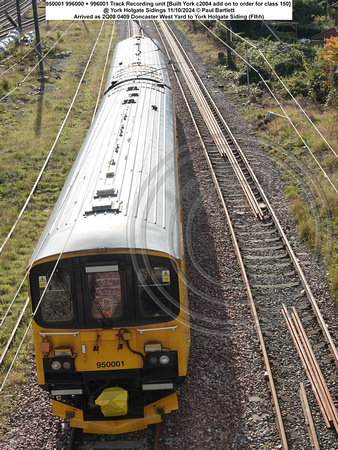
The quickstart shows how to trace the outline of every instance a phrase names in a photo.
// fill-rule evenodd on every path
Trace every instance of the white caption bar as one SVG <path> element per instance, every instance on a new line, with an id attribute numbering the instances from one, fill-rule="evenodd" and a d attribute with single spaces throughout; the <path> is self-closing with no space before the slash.
<path id="1" fill-rule="evenodd" d="M 46 0 L 46 20 L 160 20 L 278 20 L 292 20 L 292 1 L 254 0 L 231 1 L 219 0 L 183 0 L 170 1 L 164 0 L 155 1 L 143 0 L 82 0 Z"/>

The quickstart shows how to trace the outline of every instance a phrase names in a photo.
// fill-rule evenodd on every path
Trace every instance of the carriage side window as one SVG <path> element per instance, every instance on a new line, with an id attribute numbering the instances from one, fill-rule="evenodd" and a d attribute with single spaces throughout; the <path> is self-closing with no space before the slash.
<path id="1" fill-rule="evenodd" d="M 71 279 L 69 274 L 56 269 L 51 278 L 49 274 L 39 276 L 39 282 L 40 298 L 43 296 L 41 303 L 41 316 L 43 321 L 51 323 L 56 322 L 67 322 L 72 320 L 74 316 L 74 304 L 71 287 Z"/>
<path id="2" fill-rule="evenodd" d="M 117 265 L 113 265 L 109 266 L 86 267 L 88 285 L 90 306 L 90 314 L 93 319 L 111 319 L 121 318 L 123 313 L 122 302 L 121 284 L 120 275 Z"/>
<path id="3" fill-rule="evenodd" d="M 170 271 L 167 267 L 153 267 L 152 269 L 142 268 L 138 270 L 138 293 L 140 310 L 142 317 L 146 318 L 155 317 L 164 319 L 168 319 L 173 316 L 173 312 L 177 309 L 176 302 L 172 296 L 171 276 Z M 178 314 L 175 311 L 175 316 Z"/>

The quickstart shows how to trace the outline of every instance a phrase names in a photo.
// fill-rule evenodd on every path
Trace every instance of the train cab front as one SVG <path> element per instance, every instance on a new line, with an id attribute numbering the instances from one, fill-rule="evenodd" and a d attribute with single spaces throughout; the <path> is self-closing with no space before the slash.
<path id="1" fill-rule="evenodd" d="M 115 434 L 146 428 L 150 424 L 160 422 L 161 416 L 177 408 L 176 384 L 184 379 L 187 369 L 189 346 L 186 289 L 181 282 L 180 266 L 170 258 L 154 257 L 147 259 L 121 255 L 98 260 L 94 257 L 62 259 L 55 270 L 53 261 L 36 265 L 30 273 L 30 286 L 33 311 L 38 305 L 33 326 L 39 385 L 49 392 L 53 400 L 53 414 L 69 420 L 72 427 L 82 428 L 85 432 Z"/>
<path id="2" fill-rule="evenodd" d="M 144 341 L 145 336 L 141 336 L 140 329 L 102 330 L 94 332 L 81 332 L 74 339 L 81 339 L 81 346 L 87 357 L 86 367 L 96 370 L 83 370 L 77 362 L 78 355 L 71 356 L 71 348 L 64 349 L 69 355 L 62 354 L 62 348 L 56 348 L 52 358 L 48 357 L 43 359 L 45 378 L 45 387 L 53 396 L 53 411 L 55 415 L 70 419 L 73 427 L 82 428 L 86 432 L 117 433 L 139 429 L 160 421 L 162 415 L 178 408 L 175 388 L 176 382 L 180 379 L 179 375 L 178 350 L 163 349 L 160 341 L 145 341 L 143 353 L 133 353 L 140 339 Z M 173 334 L 178 331 L 169 328 L 161 330 L 163 338 L 168 331 Z"/>

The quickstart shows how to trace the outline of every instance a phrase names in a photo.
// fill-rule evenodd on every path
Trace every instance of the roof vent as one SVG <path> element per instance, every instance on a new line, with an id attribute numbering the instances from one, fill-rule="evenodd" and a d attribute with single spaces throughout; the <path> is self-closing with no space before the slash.
<path id="1" fill-rule="evenodd" d="M 91 205 L 88 206 L 85 211 L 86 214 L 90 214 L 98 212 L 109 212 L 111 211 L 120 212 L 122 207 L 122 202 L 113 199 L 109 197 L 108 198 L 104 198 L 100 197 L 100 198 L 94 200 Z"/>
<path id="2" fill-rule="evenodd" d="M 118 191 L 117 190 L 117 189 L 111 186 L 105 186 L 101 188 L 98 188 L 96 194 L 94 198 L 109 196 L 116 196 Z"/>

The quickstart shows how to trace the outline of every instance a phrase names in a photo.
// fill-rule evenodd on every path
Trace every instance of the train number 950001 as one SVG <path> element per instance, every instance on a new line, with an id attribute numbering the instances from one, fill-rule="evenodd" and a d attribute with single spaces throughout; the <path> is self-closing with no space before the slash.
<path id="1" fill-rule="evenodd" d="M 96 364 L 98 369 L 103 368 L 115 368 L 124 367 L 124 361 L 109 361 L 105 362 L 97 362 Z"/>

